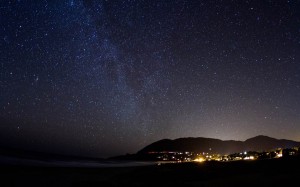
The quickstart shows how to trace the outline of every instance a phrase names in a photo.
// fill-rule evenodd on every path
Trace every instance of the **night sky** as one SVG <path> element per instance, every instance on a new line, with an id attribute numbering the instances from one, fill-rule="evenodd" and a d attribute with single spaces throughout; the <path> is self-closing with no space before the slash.
<path id="1" fill-rule="evenodd" d="M 1 145 L 52 152 L 101 157 L 135 152 L 152 142 L 165 138 L 194 137 L 208 137 L 222 139 L 244 140 L 251 137 L 262 134 L 277 138 L 284 138 L 300 141 L 300 0 L 294 0 L 222 0 L 197 1 L 179 0 L 142 1 L 134 0 L 123 1 L 61 0 L 21 1 L 0 1 L 0 139 Z"/>

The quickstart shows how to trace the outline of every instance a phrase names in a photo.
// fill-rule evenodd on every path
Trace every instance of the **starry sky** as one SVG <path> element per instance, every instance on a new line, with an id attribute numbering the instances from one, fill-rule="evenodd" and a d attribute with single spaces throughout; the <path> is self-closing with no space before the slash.
<path id="1" fill-rule="evenodd" d="M 195 137 L 208 137 L 221 139 L 243 140 L 261 134 L 300 141 L 300 0 L 213 0 L 207 1 L 197 0 L 123 0 L 117 1 L 103 0 L 45 0 L 37 1 L 29 0 L 9 1 L 5 0 L 0 2 L 0 141 L 2 146 L 22 147 L 26 149 L 98 157 L 105 157 L 127 153 L 133 153 L 153 142 L 164 138 Z"/>

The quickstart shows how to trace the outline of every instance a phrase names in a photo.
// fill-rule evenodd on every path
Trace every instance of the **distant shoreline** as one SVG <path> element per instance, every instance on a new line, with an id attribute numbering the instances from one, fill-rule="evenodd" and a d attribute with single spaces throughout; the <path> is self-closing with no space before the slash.
<path id="1" fill-rule="evenodd" d="M 158 162 L 146 161 L 110 161 L 108 160 L 100 161 L 78 160 L 79 161 L 74 160 L 70 161 L 54 160 L 47 160 L 31 159 L 14 157 L 4 156 L 0 156 L 0 165 L 3 166 L 26 166 L 47 167 L 78 167 L 83 168 L 81 167 L 94 168 L 100 168 L 121 167 L 130 167 L 143 166 L 156 165 L 157 163 Z"/>

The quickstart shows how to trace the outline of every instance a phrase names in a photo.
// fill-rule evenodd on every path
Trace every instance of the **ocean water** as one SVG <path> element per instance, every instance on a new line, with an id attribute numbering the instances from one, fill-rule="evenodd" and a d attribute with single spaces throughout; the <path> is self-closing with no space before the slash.
<path id="1" fill-rule="evenodd" d="M 52 167 L 76 167 L 97 168 L 101 168 L 122 167 L 127 167 L 146 166 L 159 164 L 157 162 L 127 161 L 87 161 L 81 161 L 83 160 L 78 161 L 74 161 L 48 160 L 37 160 L 20 158 L 14 157 L 0 156 L 0 165 L 15 166 L 31 166 Z"/>

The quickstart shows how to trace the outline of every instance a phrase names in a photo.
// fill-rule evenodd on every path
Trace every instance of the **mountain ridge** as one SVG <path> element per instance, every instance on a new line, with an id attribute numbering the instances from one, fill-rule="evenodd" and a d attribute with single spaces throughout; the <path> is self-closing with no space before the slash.
<path id="1" fill-rule="evenodd" d="M 207 152 L 223 154 L 230 154 L 235 152 L 250 151 L 265 151 L 274 149 L 279 148 L 288 148 L 300 146 L 300 142 L 284 139 L 278 139 L 263 135 L 260 135 L 247 139 L 245 141 L 233 140 L 222 140 L 213 138 L 199 137 L 195 137 L 179 138 L 171 140 L 172 139 L 163 139 L 152 143 L 148 145 L 136 153 L 139 154 L 144 154 L 150 152 L 172 151 L 176 151 L 180 152 L 184 151 L 197 152 Z"/>

